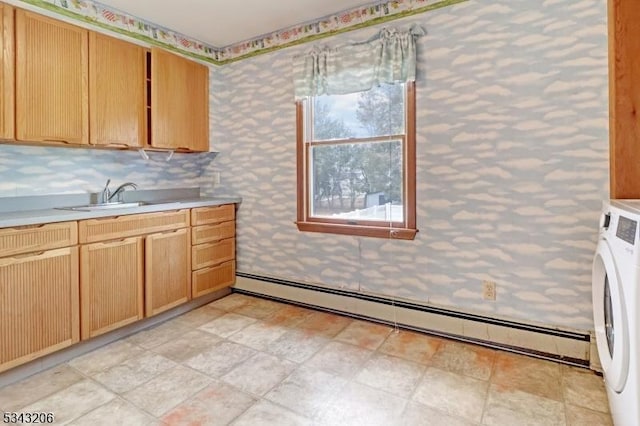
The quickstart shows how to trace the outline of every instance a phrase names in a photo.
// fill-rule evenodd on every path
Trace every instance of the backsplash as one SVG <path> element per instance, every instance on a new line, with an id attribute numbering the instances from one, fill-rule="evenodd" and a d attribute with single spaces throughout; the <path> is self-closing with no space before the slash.
<path id="1" fill-rule="evenodd" d="M 95 193 L 101 190 L 107 179 L 111 179 L 113 187 L 128 181 L 134 182 L 142 189 L 157 189 L 191 187 L 201 187 L 201 193 L 206 196 L 213 195 L 214 186 L 211 177 L 212 163 L 216 156 L 216 152 L 186 154 L 176 152 L 170 161 L 166 161 L 168 153 L 147 151 L 150 158 L 146 160 L 136 151 L 51 147 L 20 146 L 3 143 L 0 147 L 0 197 L 30 196 L 63 193 Z"/>

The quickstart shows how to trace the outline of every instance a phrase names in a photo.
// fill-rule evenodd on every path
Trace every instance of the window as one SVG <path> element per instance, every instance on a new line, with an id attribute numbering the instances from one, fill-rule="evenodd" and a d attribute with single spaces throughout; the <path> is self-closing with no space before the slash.
<path id="1" fill-rule="evenodd" d="M 309 96 L 297 102 L 298 227 L 301 231 L 322 232 L 388 238 L 414 239 L 416 231 L 415 192 L 415 88 L 413 80 L 405 83 L 382 84 L 368 91 L 338 95 Z"/>

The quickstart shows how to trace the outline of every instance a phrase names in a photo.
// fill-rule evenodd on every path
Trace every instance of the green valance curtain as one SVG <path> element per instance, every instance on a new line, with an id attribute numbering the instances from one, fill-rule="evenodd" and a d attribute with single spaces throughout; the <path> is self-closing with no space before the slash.
<path id="1" fill-rule="evenodd" d="M 310 96 L 344 94 L 364 91 L 384 83 L 401 83 L 415 80 L 416 66 L 416 39 L 426 33 L 418 26 L 413 26 L 409 31 L 401 32 L 392 28 L 385 28 L 372 38 L 364 42 L 335 48 L 323 47 L 316 47 L 304 55 L 295 57 L 293 62 L 295 95 L 296 101 Z"/>

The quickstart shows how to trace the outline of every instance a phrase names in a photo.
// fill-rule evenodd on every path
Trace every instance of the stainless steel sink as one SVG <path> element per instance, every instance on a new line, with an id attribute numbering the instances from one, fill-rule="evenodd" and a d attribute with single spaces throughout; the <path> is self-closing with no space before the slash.
<path id="1" fill-rule="evenodd" d="M 113 202 L 115 203 L 92 204 L 78 206 L 62 207 L 56 209 L 62 210 L 85 211 L 94 211 L 105 210 L 120 209 L 133 208 L 147 205 L 152 204 L 145 202 Z"/>

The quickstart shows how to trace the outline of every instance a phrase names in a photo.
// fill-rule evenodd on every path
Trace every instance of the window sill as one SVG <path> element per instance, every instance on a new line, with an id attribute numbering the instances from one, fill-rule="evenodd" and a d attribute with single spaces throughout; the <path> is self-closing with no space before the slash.
<path id="1" fill-rule="evenodd" d="M 331 224 L 312 222 L 304 222 L 298 221 L 296 224 L 299 231 L 308 232 L 314 232 L 335 234 L 361 236 L 368 237 L 392 239 L 413 240 L 418 230 L 405 228 L 392 228 L 356 225 Z"/>

